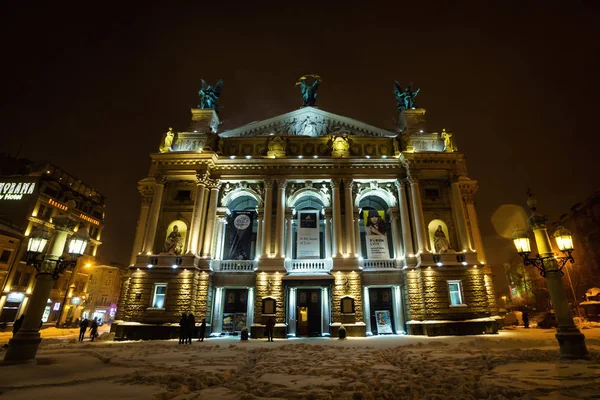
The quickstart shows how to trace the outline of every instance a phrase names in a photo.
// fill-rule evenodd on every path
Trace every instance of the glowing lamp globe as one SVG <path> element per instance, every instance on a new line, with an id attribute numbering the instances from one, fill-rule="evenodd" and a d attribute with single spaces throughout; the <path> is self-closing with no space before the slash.
<path id="1" fill-rule="evenodd" d="M 573 250 L 574 248 L 573 244 L 573 240 L 571 232 L 567 229 L 561 226 L 559 226 L 556 230 L 554 234 L 555 239 L 558 247 L 561 252 L 568 252 Z"/>
<path id="2" fill-rule="evenodd" d="M 48 231 L 44 229 L 35 229 L 31 234 L 27 246 L 27 252 L 34 254 L 40 254 L 43 252 L 46 245 L 48 241 L 49 237 Z"/>
<path id="3" fill-rule="evenodd" d="M 515 230 L 512 236 L 513 242 L 519 254 L 529 254 L 531 251 L 530 240 L 526 231 L 524 230 Z"/>
<path id="4" fill-rule="evenodd" d="M 83 255 L 89 241 L 89 234 L 86 228 L 82 228 L 77 231 L 71 238 L 69 244 L 69 248 L 68 252 L 71 256 L 75 256 L 75 257 Z"/>

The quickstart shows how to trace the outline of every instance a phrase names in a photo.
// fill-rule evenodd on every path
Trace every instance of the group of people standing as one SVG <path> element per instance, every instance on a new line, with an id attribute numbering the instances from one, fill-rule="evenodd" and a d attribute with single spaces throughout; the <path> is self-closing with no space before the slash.
<path id="1" fill-rule="evenodd" d="M 95 337 L 99 336 L 98 335 L 97 330 L 98 332 L 98 323 L 97 318 L 94 318 L 94 320 L 90 322 L 87 318 L 83 318 L 80 322 L 79 325 L 80 329 L 79 338 L 78 342 L 82 342 L 84 339 L 87 328 L 90 327 L 90 333 L 91 341 L 94 341 Z"/>
<path id="2" fill-rule="evenodd" d="M 196 327 L 196 321 L 194 316 L 191 312 L 190 314 L 182 313 L 181 319 L 179 323 L 180 327 L 179 336 L 179 344 L 191 344 L 193 338 L 195 333 Z M 206 322 L 205 318 L 203 318 L 199 327 L 198 328 L 198 333 L 199 341 L 204 341 L 204 339 L 206 328 Z"/>

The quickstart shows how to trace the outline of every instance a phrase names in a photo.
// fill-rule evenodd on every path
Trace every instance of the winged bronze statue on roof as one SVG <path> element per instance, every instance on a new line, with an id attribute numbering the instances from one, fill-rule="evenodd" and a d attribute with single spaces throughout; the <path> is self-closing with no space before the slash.
<path id="1" fill-rule="evenodd" d="M 398 111 L 401 112 L 406 109 L 418 108 L 415 102 L 415 97 L 419 94 L 420 89 L 412 90 L 412 83 L 407 86 L 404 90 L 401 86 L 396 80 L 394 86 L 394 92 L 396 99 Z"/>
<path id="2" fill-rule="evenodd" d="M 308 74 L 310 75 L 305 75 L 299 78 L 298 82 L 296 82 L 296 86 L 300 85 L 303 102 L 302 107 L 310 106 L 315 106 L 316 102 L 318 88 L 322 80 L 320 76 L 313 74 Z"/>
<path id="3" fill-rule="evenodd" d="M 202 78 L 202 86 L 198 93 L 200 97 L 200 102 L 197 108 L 204 109 L 212 109 L 217 110 L 218 106 L 218 100 L 220 96 L 222 89 L 223 84 L 223 80 L 219 80 L 214 87 L 207 84 Z"/>

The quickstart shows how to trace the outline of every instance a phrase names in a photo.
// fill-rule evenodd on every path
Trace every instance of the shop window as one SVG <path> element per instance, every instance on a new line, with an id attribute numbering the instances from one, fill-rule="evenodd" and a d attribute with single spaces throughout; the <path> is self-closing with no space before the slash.
<path id="1" fill-rule="evenodd" d="M 448 286 L 450 302 L 450 306 L 464 306 L 463 300 L 462 291 L 462 282 L 458 280 L 452 280 L 448 282 Z"/>
<path id="2" fill-rule="evenodd" d="M 0 256 L 0 263 L 7 264 L 9 261 L 12 251 L 10 250 L 3 250 Z"/>
<path id="3" fill-rule="evenodd" d="M 355 312 L 355 307 L 354 298 L 350 297 L 343 297 L 341 300 L 341 313 L 344 314 L 354 314 Z"/>
<path id="4" fill-rule="evenodd" d="M 264 298 L 262 304 L 262 314 L 265 315 L 275 315 L 276 313 L 276 300 L 273 298 L 267 297 L 269 298 Z"/>
<path id="5" fill-rule="evenodd" d="M 155 284 L 154 287 L 152 302 L 152 308 L 164 308 L 167 284 Z"/>

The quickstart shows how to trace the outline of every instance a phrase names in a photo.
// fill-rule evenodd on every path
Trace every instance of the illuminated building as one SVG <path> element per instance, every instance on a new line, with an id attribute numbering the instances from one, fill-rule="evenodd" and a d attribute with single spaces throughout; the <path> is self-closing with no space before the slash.
<path id="1" fill-rule="evenodd" d="M 486 261 L 474 205 L 477 182 L 468 177 L 464 155 L 457 151 L 449 132 L 427 132 L 424 109 L 409 109 L 402 112 L 402 129 L 392 132 L 310 106 L 299 110 L 218 133 L 219 117 L 213 109 L 192 109 L 192 122 L 186 132 L 167 131 L 152 159 L 149 175 L 138 183 L 142 202 L 127 281 L 123 285 L 119 309 L 113 329 L 118 339 L 174 337 L 181 313 L 193 312 L 197 322 L 206 317 L 211 335 L 230 334 L 248 326 L 252 337 L 262 337 L 267 319 L 272 318 L 276 321 L 275 336 L 336 336 L 342 323 L 350 336 L 392 333 L 426 334 L 431 335 L 495 332 L 497 311 L 491 273 Z"/>
<path id="2" fill-rule="evenodd" d="M 26 265 L 27 238 L 34 229 L 46 229 L 51 233 L 54 227 L 52 218 L 60 211 L 67 211 L 75 223 L 74 231 L 86 226 L 90 234 L 90 242 L 85 255 L 79 258 L 75 273 L 75 277 L 71 280 L 72 271 L 67 271 L 58 279 L 49 299 L 43 318 L 44 322 L 55 322 L 67 297 L 61 320 L 74 320 L 80 316 L 84 302 L 84 288 L 87 281 L 87 275 L 83 270 L 83 266 L 93 261 L 99 246 L 104 222 L 104 197 L 92 188 L 61 169 L 51 164 L 34 162 L 2 156 L 0 164 L 0 272 L 1 291 L 0 296 L 0 322 L 12 322 L 26 311 L 27 303 L 35 284 L 35 267 Z M 74 200 L 77 206 L 73 209 L 69 210 L 66 204 L 69 200 Z"/>

